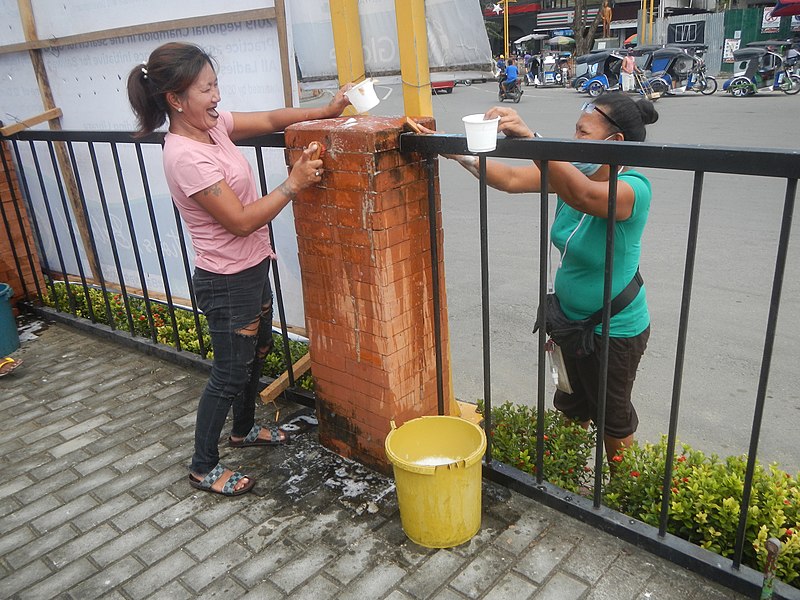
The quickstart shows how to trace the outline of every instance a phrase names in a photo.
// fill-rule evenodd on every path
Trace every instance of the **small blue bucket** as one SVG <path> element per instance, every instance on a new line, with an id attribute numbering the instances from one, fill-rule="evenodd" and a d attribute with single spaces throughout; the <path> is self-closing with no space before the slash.
<path id="1" fill-rule="evenodd" d="M 20 344 L 16 322 L 11 307 L 10 300 L 13 295 L 13 290 L 7 283 L 0 283 L 0 358 L 2 358 L 19 348 Z"/>

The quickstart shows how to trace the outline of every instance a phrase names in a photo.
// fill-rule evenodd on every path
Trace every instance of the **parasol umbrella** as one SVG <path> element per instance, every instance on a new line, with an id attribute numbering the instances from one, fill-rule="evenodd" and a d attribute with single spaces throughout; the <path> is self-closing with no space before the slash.
<path id="1" fill-rule="evenodd" d="M 545 34 L 539 34 L 531 33 L 520 38 L 516 40 L 514 40 L 513 44 L 519 44 L 528 41 L 545 39 L 549 36 Z"/>
<path id="2" fill-rule="evenodd" d="M 575 44 L 575 40 L 573 38 L 566 36 L 555 36 L 547 40 L 548 45 L 554 45 L 563 46 Z"/>
<path id="3" fill-rule="evenodd" d="M 800 0 L 778 0 L 771 13 L 773 17 L 780 17 L 785 16 L 800 15 Z"/>
<path id="4" fill-rule="evenodd" d="M 623 43 L 623 45 L 637 45 L 638 43 L 638 34 L 633 34 L 625 39 Z"/>

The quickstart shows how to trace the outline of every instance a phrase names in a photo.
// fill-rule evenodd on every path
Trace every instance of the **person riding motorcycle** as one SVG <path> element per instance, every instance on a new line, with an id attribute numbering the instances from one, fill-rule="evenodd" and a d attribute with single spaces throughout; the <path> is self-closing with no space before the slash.
<path id="1" fill-rule="evenodd" d="M 513 62 L 509 61 L 508 65 L 506 67 L 505 76 L 505 80 L 501 81 L 500 86 L 503 93 L 507 93 L 512 90 L 518 78 L 518 68 Z"/>

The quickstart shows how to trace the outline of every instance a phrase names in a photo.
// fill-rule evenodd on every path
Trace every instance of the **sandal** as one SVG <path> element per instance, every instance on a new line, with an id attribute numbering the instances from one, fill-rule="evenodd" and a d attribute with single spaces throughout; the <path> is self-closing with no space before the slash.
<path id="1" fill-rule="evenodd" d="M 239 441 L 235 441 L 229 437 L 229 446 L 235 448 L 240 448 L 266 446 L 274 446 L 283 445 L 289 443 L 290 437 L 288 433 L 279 429 L 275 424 L 268 428 L 270 433 L 270 439 L 263 439 L 258 437 L 262 427 L 256 423 L 245 438 Z"/>
<path id="2" fill-rule="evenodd" d="M 255 479 L 234 470 L 224 485 L 221 491 L 213 489 L 211 486 L 223 476 L 227 469 L 219 464 L 201 480 L 197 479 L 193 474 L 189 473 L 189 482 L 192 487 L 204 491 L 220 494 L 226 496 L 237 496 L 249 492 L 255 486 Z M 248 479 L 248 483 L 242 488 L 237 491 L 236 486 L 244 478 Z"/>
<path id="3" fill-rule="evenodd" d="M 6 357 L 1 359 L 0 360 L 0 377 L 2 377 L 9 374 L 22 364 L 23 360 L 16 360 L 10 357 Z"/>

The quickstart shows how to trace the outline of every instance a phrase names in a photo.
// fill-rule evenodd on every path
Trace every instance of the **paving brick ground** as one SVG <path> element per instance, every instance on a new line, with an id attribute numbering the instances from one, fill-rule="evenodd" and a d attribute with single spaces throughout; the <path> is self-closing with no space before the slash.
<path id="1" fill-rule="evenodd" d="M 256 492 L 233 500 L 194 491 L 185 480 L 192 446 L 193 413 L 205 376 L 60 325 L 48 325 L 13 355 L 26 361 L 14 374 L 0 379 L 0 461 L 4 482 L 0 489 L 0 598 L 40 599 L 253 598 L 427 599 L 642 599 L 719 600 L 743 597 L 502 487 L 484 481 L 482 529 L 470 542 L 452 549 L 432 550 L 415 545 L 403 535 L 392 482 L 321 448 L 312 431 L 299 436 L 294 444 L 282 448 L 223 450 L 223 461 L 258 477 Z M 261 421 L 273 418 L 272 407 L 260 407 Z"/>

